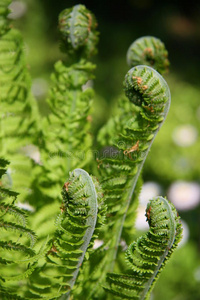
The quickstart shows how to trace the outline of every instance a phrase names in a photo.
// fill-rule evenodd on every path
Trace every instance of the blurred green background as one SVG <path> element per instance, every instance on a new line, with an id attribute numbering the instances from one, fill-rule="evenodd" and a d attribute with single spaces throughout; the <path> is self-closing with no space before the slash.
<path id="1" fill-rule="evenodd" d="M 86 5 L 96 16 L 100 33 L 99 54 L 92 59 L 97 65 L 94 87 L 97 95 L 94 102 L 93 119 L 93 134 L 96 135 L 99 129 L 107 120 L 116 104 L 117 99 L 123 92 L 123 79 L 128 69 L 126 62 L 126 53 L 128 48 L 133 41 L 141 36 L 152 35 L 162 40 L 165 44 L 168 51 L 171 64 L 169 74 L 164 76 L 170 87 L 172 98 L 172 105 L 165 124 L 155 141 L 144 167 L 143 176 L 145 182 L 141 199 L 141 208 L 144 203 L 144 199 L 156 195 L 159 191 L 163 196 L 167 195 L 177 208 L 184 222 L 184 241 L 162 274 L 153 292 L 152 299 L 159 300 L 180 300 L 200 300 L 200 141 L 199 137 L 200 127 L 200 1 L 190 1 L 186 3 L 182 1 L 136 0 L 110 1 L 103 0 L 99 1 L 26 0 L 22 1 L 13 1 L 11 18 L 13 18 L 14 25 L 21 30 L 24 37 L 28 63 L 33 80 L 33 90 L 42 114 L 48 114 L 48 109 L 44 101 L 50 82 L 50 74 L 53 70 L 54 63 L 63 57 L 59 50 L 59 43 L 57 25 L 58 14 L 63 9 L 80 3 Z M 139 230 L 145 230 L 142 226 L 138 225 Z M 138 220 L 139 225 L 145 220 Z"/>

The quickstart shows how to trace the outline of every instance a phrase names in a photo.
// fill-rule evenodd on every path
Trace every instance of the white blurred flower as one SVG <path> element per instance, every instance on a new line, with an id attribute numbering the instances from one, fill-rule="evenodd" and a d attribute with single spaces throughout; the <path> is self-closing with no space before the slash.
<path id="1" fill-rule="evenodd" d="M 27 6 L 26 3 L 19 1 L 14 1 L 10 4 L 9 8 L 11 11 L 11 13 L 7 16 L 11 19 L 16 19 L 20 18 L 25 14 L 27 10 Z"/>
<path id="2" fill-rule="evenodd" d="M 198 183 L 192 182 L 178 181 L 173 183 L 170 187 L 168 191 L 168 196 L 169 200 L 173 203 L 178 210 L 188 210 L 192 209 L 197 206 L 200 202 L 200 186 Z"/>
<path id="3" fill-rule="evenodd" d="M 93 80 L 89 80 L 83 85 L 82 86 L 82 91 L 85 91 L 86 89 L 94 87 L 93 86 Z"/>
<path id="4" fill-rule="evenodd" d="M 125 240 L 122 239 L 120 242 L 121 248 L 122 246 L 122 251 L 126 251 L 128 247 L 128 245 L 127 245 Z"/>
<path id="5" fill-rule="evenodd" d="M 146 215 L 145 217 L 146 210 L 146 206 L 142 205 L 141 204 L 138 208 L 137 212 L 137 216 L 135 224 L 135 228 L 138 230 L 142 230 L 145 231 L 149 229 L 149 226 L 147 221 L 146 220 Z"/>
<path id="6" fill-rule="evenodd" d="M 48 88 L 48 84 L 46 80 L 42 78 L 36 78 L 33 80 L 32 87 L 32 91 L 33 95 L 37 98 L 40 98 L 46 95 Z"/>
<path id="7" fill-rule="evenodd" d="M 172 137 L 176 145 L 177 144 L 178 146 L 185 147 L 190 146 L 196 142 L 198 135 L 197 129 L 193 126 L 190 124 L 186 124 L 188 125 L 182 125 L 175 128 L 173 132 Z"/>
<path id="8" fill-rule="evenodd" d="M 196 281 L 200 282 L 200 266 L 199 266 L 195 269 L 194 273 L 194 277 Z"/>
<path id="9" fill-rule="evenodd" d="M 4 188 L 11 188 L 13 183 L 12 180 L 12 175 L 11 177 L 12 172 L 11 168 L 8 168 L 6 172 L 2 177 L 1 179 L 1 183 Z"/>
<path id="10" fill-rule="evenodd" d="M 189 228 L 187 224 L 184 220 L 181 219 L 182 228 L 183 228 L 182 238 L 178 245 L 178 247 L 181 247 L 186 244 L 189 238 L 190 232 L 189 233 Z"/>
<path id="11" fill-rule="evenodd" d="M 40 153 L 38 148 L 34 145 L 30 144 L 31 145 L 28 145 L 24 147 L 23 148 L 22 150 L 25 154 L 27 156 L 34 160 L 37 164 L 41 164 L 40 157 Z"/>
<path id="12" fill-rule="evenodd" d="M 19 208 L 32 212 L 36 211 L 35 210 L 35 208 L 28 203 L 24 203 L 18 202 L 17 205 Z"/>
<path id="13" fill-rule="evenodd" d="M 104 241 L 103 243 L 103 240 L 99 240 L 97 238 L 94 242 L 93 249 L 96 249 L 103 245 Z"/>
<path id="14" fill-rule="evenodd" d="M 143 184 L 141 192 L 139 197 L 139 201 L 140 203 L 137 212 L 137 216 L 135 225 L 136 229 L 141 230 L 148 230 L 149 228 L 148 222 L 146 220 L 146 215 L 145 217 L 147 203 L 152 199 L 160 195 L 162 190 L 160 185 L 158 183 L 149 181 Z"/>
<path id="15" fill-rule="evenodd" d="M 197 109 L 196 113 L 197 115 L 197 119 L 200 120 L 200 105 Z"/>
<path id="16" fill-rule="evenodd" d="M 158 183 L 154 182 L 147 182 L 143 184 L 141 192 L 139 198 L 140 204 L 146 206 L 149 201 L 150 200 L 160 195 L 162 190 L 160 185 Z"/>

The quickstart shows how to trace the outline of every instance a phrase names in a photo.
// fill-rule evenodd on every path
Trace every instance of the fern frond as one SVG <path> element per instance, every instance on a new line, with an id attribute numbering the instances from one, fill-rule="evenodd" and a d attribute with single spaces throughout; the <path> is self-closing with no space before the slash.
<path id="1" fill-rule="evenodd" d="M 18 225 L 18 224 L 10 222 L 2 221 L 4 222 L 0 221 L 0 229 L 14 231 L 14 232 L 18 232 L 20 235 L 24 234 L 29 238 L 31 243 L 31 246 L 32 248 L 35 243 L 36 239 L 36 235 L 35 234 L 31 229 L 27 229 L 26 227 Z"/>
<path id="2" fill-rule="evenodd" d="M 128 211 L 130 206 L 134 205 L 134 191 L 143 165 L 155 137 L 166 117 L 170 103 L 170 93 L 167 84 L 159 73 L 147 66 L 137 66 L 129 71 L 126 75 L 124 85 L 126 95 L 131 103 L 129 112 L 125 112 L 125 117 L 122 115 L 115 120 L 116 126 L 122 130 L 117 132 L 113 142 L 115 151 L 109 156 L 99 160 L 99 169 L 102 175 L 102 185 L 104 189 L 105 201 L 108 207 L 107 224 L 104 237 L 105 242 L 108 238 L 111 243 L 108 256 L 108 262 L 105 269 L 101 271 L 105 273 L 113 270 L 121 237 L 123 237 L 123 228 Z M 108 233 L 110 229 L 117 234 L 112 239 Z M 126 229 L 124 227 L 125 236 L 127 236 Z M 120 169 L 120 173 L 115 171 Z M 124 99 L 123 102 L 128 101 Z"/>
<path id="3" fill-rule="evenodd" d="M 30 77 L 25 59 L 23 39 L 20 32 L 14 29 L 9 26 L 10 21 L 6 18 L 9 11 L 8 6 L 11 1 L 2 0 L 0 4 L 0 79 L 1 83 L 0 88 L 0 101 L 1 105 L 0 126 L 0 150 L 3 157 L 5 154 L 11 163 L 10 167 L 14 190 L 15 188 L 21 193 L 21 197 L 27 195 L 27 191 L 31 181 L 30 178 L 30 170 L 32 163 L 30 159 L 23 154 L 23 147 L 29 144 L 38 144 L 38 124 L 37 120 L 38 116 L 37 104 L 32 95 L 31 94 L 31 84 Z"/>
<path id="4" fill-rule="evenodd" d="M 88 173 L 81 169 L 75 169 L 70 175 L 68 181 L 64 184 L 62 192 L 63 201 L 60 214 L 57 216 L 55 225 L 57 229 L 50 243 L 50 249 L 46 256 L 46 263 L 42 269 L 43 284 L 40 286 L 41 271 L 39 275 L 36 271 L 32 277 L 33 284 L 30 289 L 31 293 L 45 298 L 46 299 L 54 299 L 64 294 L 62 299 L 67 299 L 70 292 L 74 285 L 80 268 L 87 250 L 93 238 L 96 225 L 102 223 L 102 214 L 98 214 L 98 201 L 99 201 L 100 210 L 102 210 L 102 193 L 99 187 L 97 180 L 89 176 Z M 97 222 L 98 215 L 101 217 Z"/>
<path id="5" fill-rule="evenodd" d="M 127 62 L 129 66 L 130 67 L 134 67 L 138 65 L 146 65 L 151 67 L 158 71 L 158 72 L 162 74 L 168 71 L 169 63 L 168 57 L 168 53 L 163 42 L 159 39 L 152 36 L 146 36 L 138 39 L 133 42 L 129 48 L 127 54 Z"/>
<path id="6" fill-rule="evenodd" d="M 23 226 L 27 225 L 26 224 L 26 220 L 27 216 L 26 216 L 25 212 L 15 206 L 15 205 L 3 203 L 0 203 L 0 210 L 2 213 L 0 216 L 1 217 L 7 213 L 15 216 L 19 223 Z"/>
<path id="7" fill-rule="evenodd" d="M 158 196 L 156 199 L 150 200 L 147 206 L 146 215 L 150 228 L 149 232 L 145 234 L 136 241 L 131 244 L 126 252 L 126 260 L 129 267 L 132 271 L 127 274 L 113 274 L 111 273 L 107 275 L 107 282 L 110 286 L 105 288 L 106 291 L 122 299 L 136 299 L 141 300 L 148 299 L 150 293 L 161 271 L 164 267 L 169 258 L 177 246 L 181 238 L 182 230 L 180 219 L 177 215 L 177 212 L 173 204 L 166 199 Z"/>
<path id="8" fill-rule="evenodd" d="M 6 175 L 6 168 L 8 161 L 0 158 L 0 170 L 5 171 L 1 173 L 1 184 L 0 188 L 1 198 L 0 209 L 1 213 L 0 218 L 0 228 L 1 232 L 0 247 L 0 267 L 1 271 L 0 286 L 0 290 L 4 298 L 2 299 L 20 299 L 20 290 L 18 296 L 16 293 L 19 289 L 18 281 L 24 281 L 33 272 L 36 267 L 38 260 L 43 254 L 42 250 L 37 254 L 32 248 L 36 240 L 36 235 L 33 230 L 26 227 L 26 214 L 14 204 L 15 201 L 18 194 L 5 187 L 2 178 L 3 173 Z M 30 240 L 30 246 L 28 246 L 28 240 Z"/>
<path id="9" fill-rule="evenodd" d="M 15 295 L 17 294 L 12 293 L 4 288 L 0 286 L 0 291 L 1 299 L 4 300 L 24 300 L 26 299 L 19 296 Z"/>
<path id="10" fill-rule="evenodd" d="M 44 144 L 41 150 L 41 159 L 44 166 L 38 166 L 35 177 L 36 179 L 32 184 L 37 194 L 32 196 L 33 200 L 38 194 L 40 199 L 46 197 L 50 202 L 59 197 L 60 188 L 64 177 L 75 168 L 85 168 L 90 162 L 92 157 L 92 153 L 91 149 L 92 141 L 90 130 L 91 125 L 88 116 L 90 112 L 94 93 L 92 87 L 87 86 L 87 83 L 94 78 L 93 72 L 96 66 L 81 57 L 80 52 L 86 52 L 91 54 L 95 53 L 94 48 L 98 39 L 96 39 L 96 22 L 90 11 L 86 9 L 84 5 L 78 5 L 73 8 L 64 10 L 59 17 L 59 27 L 61 35 L 61 39 L 66 46 L 65 51 L 69 54 L 75 53 L 72 60 L 64 62 L 58 61 L 55 65 L 55 71 L 52 76 L 52 80 L 53 84 L 47 101 L 49 105 L 51 112 L 47 118 L 43 121 L 44 135 Z M 38 205 L 39 208 L 43 205 L 42 201 Z M 77 28 L 82 31 L 80 36 Z M 54 169 L 58 170 L 55 175 Z M 82 41 L 82 33 L 84 37 Z"/>

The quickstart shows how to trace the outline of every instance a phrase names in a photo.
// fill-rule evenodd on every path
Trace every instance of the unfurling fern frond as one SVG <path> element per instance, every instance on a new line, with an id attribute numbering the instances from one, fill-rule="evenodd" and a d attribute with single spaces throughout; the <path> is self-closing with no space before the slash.
<path id="1" fill-rule="evenodd" d="M 152 36 L 146 36 L 138 39 L 132 43 L 128 50 L 127 55 L 127 62 L 129 66 L 130 67 L 134 67 L 138 65 L 146 65 L 151 67 L 158 71 L 158 72 L 162 74 L 168 71 L 169 63 L 168 57 L 168 53 L 163 42 L 157 38 L 156 38 Z"/>
<path id="2" fill-rule="evenodd" d="M 107 275 L 107 282 L 110 286 L 105 288 L 106 291 L 115 295 L 122 299 L 128 299 L 141 300 L 148 299 L 151 291 L 161 271 L 164 267 L 169 258 L 177 246 L 181 238 L 182 232 L 181 224 L 174 205 L 166 199 L 158 196 L 156 199 L 150 200 L 147 206 L 146 215 L 150 228 L 149 232 L 138 238 L 136 242 L 133 242 L 126 251 L 126 260 L 131 271 L 126 274 L 116 274 L 112 273 Z"/>
<path id="3" fill-rule="evenodd" d="M 63 50 L 67 51 L 68 55 L 73 55 L 77 57 L 87 58 L 93 55 L 97 52 L 96 47 L 97 42 L 98 44 L 98 34 L 96 30 L 97 24 L 95 17 L 84 5 L 76 5 L 71 8 L 66 9 L 60 14 L 59 19 L 59 28 L 62 35 L 61 40 L 62 38 L 62 44 Z"/>
<path id="4" fill-rule="evenodd" d="M 115 296 L 125 299 L 147 300 L 160 272 L 180 240 L 182 229 L 174 206 L 162 197 L 151 200 L 147 207 L 146 214 L 150 227 L 150 231 L 130 245 L 126 253 L 126 259 L 130 268 L 125 275 L 120 273 L 122 269 L 121 258 L 123 254 L 118 251 L 122 239 L 129 245 L 132 241 L 139 192 L 142 184 L 141 171 L 152 144 L 167 115 L 170 103 L 170 92 L 167 84 L 158 72 L 163 73 L 169 66 L 166 49 L 161 41 L 152 37 L 145 37 L 132 44 L 128 52 L 128 63 L 135 67 L 128 71 L 124 83 L 125 96 L 120 99 L 119 110 L 117 114 L 99 134 L 100 145 L 107 147 L 103 155 L 98 158 L 98 169 L 101 176 L 101 186 L 97 179 L 80 168 L 93 169 L 91 148 L 92 144 L 90 111 L 94 94 L 92 82 L 95 65 L 87 60 L 97 52 L 96 45 L 98 41 L 97 24 L 94 15 L 83 5 L 77 5 L 62 12 L 59 17 L 61 49 L 66 55 L 65 60 L 56 62 L 52 80 L 52 84 L 47 101 L 50 109 L 50 114 L 41 120 L 42 131 L 38 129 L 38 110 L 30 91 L 31 84 L 24 56 L 24 48 L 20 32 L 11 29 L 8 18 L 10 0 L 0 0 L 0 95 L 1 105 L 0 128 L 0 152 L 11 160 L 11 173 L 6 171 L 7 161 L 0 158 L 0 296 L 1 300 L 14 299 L 38 299 L 53 300 L 80 299 L 89 300 L 94 299 L 103 300 Z M 12 181 L 15 187 L 20 185 L 19 191 L 23 191 L 22 200 L 27 194 L 27 188 L 31 186 L 31 192 L 27 199 L 37 210 L 29 216 L 15 204 L 18 193 L 11 191 Z M 25 160 L 22 151 L 27 144 L 37 144 L 40 152 L 40 164 L 34 164 L 30 174 L 31 160 Z M 64 179 L 69 174 L 69 178 L 60 191 Z M 26 224 L 31 224 L 31 230 Z M 98 241 L 100 246 L 96 248 Z"/>
<path id="5" fill-rule="evenodd" d="M 55 71 L 52 75 L 53 84 L 47 101 L 51 111 L 47 118 L 43 121 L 44 144 L 41 150 L 41 158 L 43 165 L 38 167 L 40 174 L 33 183 L 33 188 L 38 190 L 39 198 L 45 198 L 50 201 L 54 201 L 54 199 L 59 197 L 60 187 L 65 177 L 75 168 L 84 168 L 90 163 L 92 156 L 91 150 L 92 140 L 90 130 L 91 123 L 88 117 L 90 113 L 94 92 L 89 82 L 94 78 L 93 72 L 96 66 L 79 56 L 79 48 L 86 47 L 90 50 L 90 36 L 96 36 L 96 32 L 92 15 L 83 5 L 79 5 L 71 9 L 64 10 L 60 15 L 59 20 L 59 26 L 61 33 L 61 37 L 70 47 L 70 53 L 74 53 L 73 59 L 64 61 L 58 61 L 55 65 Z M 86 35 L 83 41 L 79 35 L 80 28 Z M 39 207 L 43 205 L 42 202 L 37 204 Z M 54 174 L 55 168 L 57 172 L 55 177 Z M 88 20 L 88 24 L 84 23 Z"/>
<path id="6" fill-rule="evenodd" d="M 70 175 L 68 181 L 64 184 L 62 192 L 63 200 L 62 206 L 60 208 L 61 212 L 56 219 L 56 231 L 50 243 L 50 249 L 46 256 L 46 263 L 43 267 L 38 275 L 36 271 L 32 276 L 30 290 L 32 294 L 40 296 L 46 299 L 55 299 L 63 294 L 65 294 L 62 299 L 67 299 L 70 292 L 74 285 L 85 255 L 86 251 L 94 238 L 96 225 L 101 222 L 102 193 L 98 181 L 89 176 L 87 172 L 81 169 L 75 169 Z"/>
<path id="7" fill-rule="evenodd" d="M 113 270 L 121 237 L 123 234 L 123 226 L 130 206 L 134 201 L 134 191 L 142 168 L 151 146 L 155 137 L 166 117 L 170 104 L 170 92 L 167 84 L 160 74 L 150 67 L 144 66 L 137 66 L 129 71 L 126 75 L 124 85 L 126 95 L 132 103 L 132 107 L 123 120 L 123 115 L 119 117 L 117 125 L 121 130 L 114 139 L 114 150 L 111 155 L 99 161 L 99 169 L 103 176 L 102 185 L 104 189 L 105 201 L 108 207 L 107 223 L 107 227 L 104 238 L 105 240 L 109 239 L 110 245 L 109 253 L 107 256 L 108 262 L 102 272 L 111 271 Z M 112 238 L 108 233 L 111 230 L 116 233 Z"/>

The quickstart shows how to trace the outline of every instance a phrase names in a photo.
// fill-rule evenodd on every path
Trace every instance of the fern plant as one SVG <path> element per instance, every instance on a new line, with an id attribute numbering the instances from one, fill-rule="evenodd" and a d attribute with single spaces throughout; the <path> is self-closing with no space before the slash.
<path id="1" fill-rule="evenodd" d="M 144 37 L 134 42 L 128 50 L 127 59 L 132 68 L 127 72 L 124 82 L 125 95 L 120 97 L 118 111 L 100 131 L 97 139 L 99 149 L 107 147 L 105 152 L 95 160 L 92 154 L 94 141 L 90 132 L 91 124 L 90 112 L 95 94 L 89 83 L 94 77 L 93 72 L 95 65 L 89 61 L 92 55 L 97 53 L 96 46 L 98 41 L 97 24 L 94 15 L 82 4 L 64 10 L 59 17 L 59 25 L 61 50 L 66 54 L 66 59 L 55 64 L 55 70 L 52 76 L 52 85 L 47 100 L 50 110 L 48 117 L 40 117 L 36 103 L 30 93 L 30 79 L 24 60 L 22 41 L 20 34 L 10 27 L 7 19 L 9 0 L 3 0 L 0 5 L 0 50 L 1 104 L 2 108 L 1 121 L 1 157 L 0 162 L 1 168 L 0 195 L 1 205 L 0 228 L 2 232 L 0 242 L 1 259 L 0 290 L 0 299 L 111 299 L 115 297 L 123 299 L 147 299 L 162 269 L 180 241 L 182 229 L 175 207 L 166 199 L 161 197 L 151 199 L 147 207 L 146 216 L 150 227 L 150 231 L 133 243 L 135 222 L 139 194 L 142 183 L 141 172 L 146 158 L 153 142 L 168 113 L 171 97 L 167 83 L 160 74 L 167 70 L 169 65 L 166 49 L 161 41 L 153 37 Z M 24 169 L 32 173 L 29 182 L 16 171 L 22 171 L 23 147 L 28 144 L 36 144 L 40 152 L 40 163 L 37 164 L 24 159 Z M 31 193 L 17 193 L 10 190 L 25 184 L 31 189 Z M 18 199 L 28 202 L 29 214 L 19 207 Z M 11 160 L 11 169 L 15 165 L 17 178 L 13 172 L 6 171 L 7 159 Z M 125 257 L 120 245 L 122 238 L 129 245 Z M 4 117 L 12 111 L 15 117 L 13 121 L 17 127 Z M 13 57 L 7 52 L 15 48 Z M 121 262 L 127 260 L 128 269 Z M 101 247 L 96 247 L 97 241 L 101 241 Z M 89 175 L 93 172 L 97 176 Z"/>
<path id="2" fill-rule="evenodd" d="M 12 173 L 13 183 L 14 187 L 18 189 L 22 196 L 26 197 L 31 180 L 30 172 L 29 171 L 34 163 L 34 161 L 24 155 L 25 149 L 30 144 L 37 146 L 40 142 L 40 134 L 38 118 L 39 117 L 37 105 L 31 93 L 31 80 L 25 57 L 25 49 L 21 33 L 17 30 L 11 27 L 10 22 L 7 18 L 9 11 L 8 7 L 12 0 L 3 0 L 0 4 L 0 75 L 1 79 L 0 90 L 1 105 L 0 128 L 0 147 L 2 156 L 6 155 L 7 158 L 11 163 L 9 172 Z"/>

